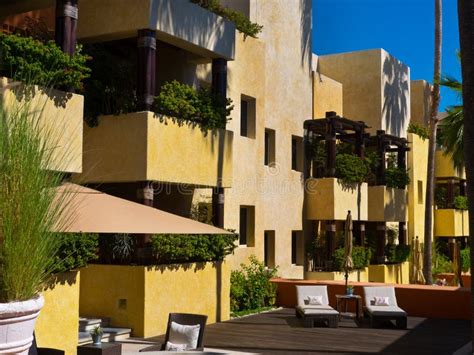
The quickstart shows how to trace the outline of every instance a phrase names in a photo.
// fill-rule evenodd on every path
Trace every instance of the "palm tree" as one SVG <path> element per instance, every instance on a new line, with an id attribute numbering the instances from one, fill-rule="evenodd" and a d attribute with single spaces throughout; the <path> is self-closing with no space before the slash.
<path id="1" fill-rule="evenodd" d="M 432 228 L 433 224 L 432 207 L 434 203 L 435 168 L 436 137 L 438 122 L 438 112 L 440 97 L 441 61 L 442 33 L 442 0 L 435 0 L 435 35 L 434 58 L 434 83 L 432 93 L 432 103 L 430 113 L 430 133 L 427 172 L 427 181 L 425 213 L 424 250 L 423 270 L 425 278 L 427 284 L 432 284 Z"/>
<path id="2" fill-rule="evenodd" d="M 464 123 L 464 159 L 466 171 L 467 183 L 467 190 L 469 209 L 469 224 L 471 236 L 470 240 L 471 248 L 470 247 L 471 270 L 474 270 L 474 239 L 471 234 L 474 233 L 474 188 L 472 187 L 474 183 L 474 160 L 472 156 L 472 152 L 474 148 L 474 15 L 474 1 L 470 0 L 458 0 L 458 11 L 460 40 L 461 56 L 462 78 L 463 105 Z M 474 311 L 474 283 L 471 284 L 471 307 L 473 313 Z M 474 317 L 472 317 L 473 321 L 471 328 L 471 337 L 474 344 Z"/>

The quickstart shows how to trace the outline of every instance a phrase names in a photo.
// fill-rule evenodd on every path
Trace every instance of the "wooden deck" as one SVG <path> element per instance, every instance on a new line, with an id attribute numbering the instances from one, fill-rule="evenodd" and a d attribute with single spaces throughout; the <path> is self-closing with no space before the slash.
<path id="1" fill-rule="evenodd" d="M 461 320 L 442 320 L 417 318 L 409 317 L 407 330 L 398 330 L 388 324 L 384 328 L 372 329 L 364 322 L 358 326 L 351 320 L 342 320 L 339 324 L 339 328 L 302 328 L 300 320 L 295 317 L 293 309 L 284 309 L 271 312 L 210 325 L 206 327 L 204 342 L 205 348 L 212 348 L 225 349 L 238 352 L 246 352 L 270 354 L 383 354 L 451 354 L 462 347 L 470 341 L 470 322 Z M 161 342 L 164 337 L 157 337 L 152 339 Z"/>

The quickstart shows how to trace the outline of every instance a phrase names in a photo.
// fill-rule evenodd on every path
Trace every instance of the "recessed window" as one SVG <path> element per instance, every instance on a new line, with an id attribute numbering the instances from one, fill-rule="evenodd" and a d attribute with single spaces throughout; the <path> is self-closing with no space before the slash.
<path id="1" fill-rule="evenodd" d="M 265 231 L 264 234 L 264 263 L 266 267 L 270 268 L 274 268 L 275 266 L 275 231 Z"/>
<path id="2" fill-rule="evenodd" d="M 292 231 L 291 240 L 291 264 L 296 265 L 303 265 L 304 261 L 304 244 L 303 235 L 302 231 Z"/>
<path id="3" fill-rule="evenodd" d="M 423 182 L 424 181 L 418 180 L 417 184 L 418 194 L 418 204 L 423 204 Z"/>
<path id="4" fill-rule="evenodd" d="M 240 109 L 241 107 L 240 116 L 240 132 L 241 136 L 255 139 L 256 121 L 256 100 L 250 96 L 241 95 L 241 102 Z"/>
<path id="5" fill-rule="evenodd" d="M 291 137 L 292 161 L 291 159 L 292 165 L 292 170 L 298 171 L 301 172 L 303 171 L 303 137 L 293 136 Z"/>
<path id="6" fill-rule="evenodd" d="M 275 156 L 276 154 L 275 143 L 275 130 L 269 129 L 265 129 L 265 135 L 264 140 L 265 138 L 264 147 L 264 164 L 268 166 L 272 166 L 275 164 L 276 160 Z"/>
<path id="7" fill-rule="evenodd" d="M 254 206 L 240 206 L 239 231 L 239 245 L 244 246 L 249 246 L 254 247 L 255 219 L 255 210 Z"/>

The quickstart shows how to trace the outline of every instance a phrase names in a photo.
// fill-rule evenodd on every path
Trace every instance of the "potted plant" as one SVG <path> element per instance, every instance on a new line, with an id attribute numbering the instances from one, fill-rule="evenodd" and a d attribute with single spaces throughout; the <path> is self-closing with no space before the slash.
<path id="1" fill-rule="evenodd" d="M 346 290 L 346 294 L 349 296 L 352 296 L 354 292 L 354 286 L 350 285 L 348 285 Z"/>
<path id="2" fill-rule="evenodd" d="M 52 231 L 66 224 L 63 213 L 67 198 L 65 193 L 58 196 L 55 188 L 61 184 L 62 174 L 45 169 L 53 164 L 53 151 L 48 131 L 45 127 L 40 127 L 36 109 L 26 104 L 21 105 L 10 103 L 6 105 L 0 96 L 0 214 L 2 222 L 0 226 L 0 352 L 4 353 L 27 354 L 32 342 L 35 323 L 44 302 L 41 292 L 49 281 L 53 271 L 61 263 L 56 256 L 60 241 Z M 55 164 L 62 161 L 55 155 Z"/>
<path id="3" fill-rule="evenodd" d="M 102 337 L 103 333 L 103 328 L 99 327 L 101 326 L 95 326 L 90 332 L 93 342 L 93 344 L 97 345 L 101 344 Z"/>

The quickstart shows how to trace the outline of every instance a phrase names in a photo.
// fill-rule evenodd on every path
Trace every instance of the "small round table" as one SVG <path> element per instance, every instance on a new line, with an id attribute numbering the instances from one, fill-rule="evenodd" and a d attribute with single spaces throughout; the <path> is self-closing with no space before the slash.
<path id="1" fill-rule="evenodd" d="M 337 299 L 336 308 L 340 315 L 340 318 L 343 317 L 359 319 L 362 313 L 361 310 L 361 296 L 359 295 L 336 295 L 336 301 Z M 347 311 L 349 302 L 355 302 L 356 312 L 357 313 L 349 312 Z M 342 311 L 342 307 L 344 304 L 344 312 Z"/>

